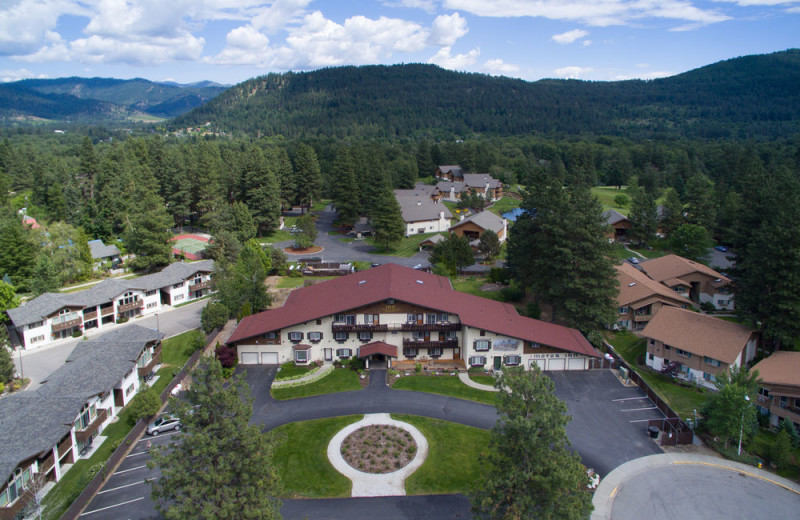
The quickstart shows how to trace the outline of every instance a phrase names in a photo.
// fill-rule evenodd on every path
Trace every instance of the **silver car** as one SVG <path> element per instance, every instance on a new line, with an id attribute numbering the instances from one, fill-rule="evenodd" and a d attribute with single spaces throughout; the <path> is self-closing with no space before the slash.
<path id="1" fill-rule="evenodd" d="M 147 426 L 146 434 L 155 436 L 163 432 L 174 430 L 180 430 L 181 426 L 180 420 L 176 417 L 166 415 L 162 415 L 149 425 Z"/>

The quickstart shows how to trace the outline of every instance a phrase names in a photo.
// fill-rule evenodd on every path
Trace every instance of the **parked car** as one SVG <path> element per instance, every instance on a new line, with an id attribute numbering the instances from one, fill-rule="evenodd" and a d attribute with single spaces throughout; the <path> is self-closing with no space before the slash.
<path id="1" fill-rule="evenodd" d="M 724 252 L 728 252 L 729 248 L 726 246 L 722 245 L 718 245 L 713 248 L 717 250 L 717 251 Z"/>
<path id="2" fill-rule="evenodd" d="M 149 435 L 157 436 L 161 433 L 172 430 L 180 430 L 181 426 L 180 420 L 176 417 L 168 415 L 162 415 L 149 425 L 148 426 L 146 432 Z"/>
<path id="3" fill-rule="evenodd" d="M 628 260 L 631 264 L 639 264 L 639 259 L 635 257 L 629 257 Z"/>

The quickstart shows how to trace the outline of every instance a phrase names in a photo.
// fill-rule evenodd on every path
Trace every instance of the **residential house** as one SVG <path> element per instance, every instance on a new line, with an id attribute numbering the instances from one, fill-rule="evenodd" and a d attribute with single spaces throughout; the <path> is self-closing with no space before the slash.
<path id="1" fill-rule="evenodd" d="M 462 236 L 467 238 L 474 249 L 478 248 L 480 236 L 486 231 L 490 230 L 496 233 L 501 243 L 505 241 L 507 236 L 507 221 L 503 218 L 489 211 L 484 211 L 470 215 L 467 217 L 455 224 L 451 225 L 450 232 L 458 236 Z"/>
<path id="2" fill-rule="evenodd" d="M 112 265 L 120 263 L 120 251 L 116 245 L 105 245 L 101 239 L 87 241 L 93 259 L 95 263 L 99 263 L 110 262 Z"/>
<path id="3" fill-rule="evenodd" d="M 227 343 L 236 348 L 241 364 L 275 364 L 293 362 L 303 365 L 316 361 L 328 363 L 356 355 L 374 361 L 385 359 L 390 363 L 408 364 L 446 361 L 455 366 L 499 369 L 508 366 L 529 367 L 536 364 L 544 370 L 583 370 L 592 367 L 600 355 L 577 330 L 521 316 L 512 305 L 455 291 L 447 278 L 392 264 L 386 264 L 368 270 L 295 290 L 289 296 L 284 306 L 246 317 L 237 326 Z"/>
<path id="4" fill-rule="evenodd" d="M 663 306 L 640 334 L 647 339 L 646 365 L 660 372 L 667 364 L 675 363 L 681 375 L 687 379 L 715 389 L 716 376 L 732 367 L 745 365 L 755 357 L 757 338 L 756 332 L 739 324 L 691 311 L 669 306 Z"/>
<path id="5" fill-rule="evenodd" d="M 603 212 L 603 215 L 609 228 L 606 234 L 606 238 L 618 242 L 627 242 L 630 238 L 630 232 L 632 225 L 626 216 L 612 209 L 610 209 Z"/>
<path id="6" fill-rule="evenodd" d="M 31 229 L 38 229 L 42 227 L 35 218 L 27 215 L 23 215 L 22 220 L 22 226 Z"/>
<path id="7" fill-rule="evenodd" d="M 16 308 L 7 310 L 8 319 L 7 326 L 12 343 L 26 349 L 39 347 L 60 339 L 67 338 L 84 330 L 105 327 L 123 320 L 159 312 L 166 307 L 197 299 L 210 292 L 213 260 L 190 263 L 179 262 L 171 264 L 160 272 L 132 279 L 107 279 L 85 290 L 69 293 L 46 293 Z"/>
<path id="8" fill-rule="evenodd" d="M 441 181 L 436 184 L 436 188 L 441 194 L 442 199 L 454 202 L 460 200 L 463 195 L 471 191 L 485 198 L 490 201 L 499 200 L 503 195 L 502 182 L 494 178 L 488 174 L 462 174 L 462 180 L 454 181 Z"/>
<path id="9" fill-rule="evenodd" d="M 405 236 L 409 236 L 423 233 L 447 231 L 450 227 L 451 211 L 443 204 L 432 200 L 430 194 L 427 190 L 415 190 L 394 190 L 395 196 L 401 208 L 403 219 L 406 227 Z"/>
<path id="10" fill-rule="evenodd" d="M 152 372 L 160 359 L 162 332 L 131 325 L 104 335 L 96 339 L 80 342 L 62 367 L 46 378 L 38 388 L 8 396 L 0 400 L 0 466 L 0 520 L 10 520 L 16 518 L 31 495 L 32 482 L 36 479 L 42 483 L 58 481 L 81 458 L 86 458 L 102 440 L 101 434 L 137 392 L 144 377 Z"/>
<path id="11" fill-rule="evenodd" d="M 687 297 L 695 303 L 711 303 L 717 310 L 734 310 L 734 298 L 731 280 L 724 275 L 705 265 L 676 255 L 671 254 L 659 258 L 655 258 L 644 261 L 639 264 L 642 271 L 654 280 L 663 284 L 682 296 Z"/>
<path id="12" fill-rule="evenodd" d="M 452 181 L 463 180 L 463 170 L 460 166 L 456 165 L 441 165 L 443 166 L 438 166 L 434 174 L 436 178 L 448 180 Z"/>
<path id="13" fill-rule="evenodd" d="M 758 371 L 760 379 L 757 406 L 760 412 L 770 416 L 770 424 L 777 427 L 781 419 L 791 421 L 800 433 L 800 352 L 779 351 L 762 360 L 753 367 L 750 371 Z"/>
<path id="14" fill-rule="evenodd" d="M 437 244 L 445 240 L 447 238 L 441 234 L 435 234 L 427 238 L 420 242 L 419 247 L 420 251 L 423 251 L 425 249 L 431 249 Z"/>
<path id="15" fill-rule="evenodd" d="M 618 316 L 616 322 L 617 327 L 638 331 L 642 330 L 664 305 L 686 309 L 694 306 L 693 302 L 650 278 L 630 264 L 624 263 L 616 266 L 619 293 L 616 299 L 618 311 Z"/>

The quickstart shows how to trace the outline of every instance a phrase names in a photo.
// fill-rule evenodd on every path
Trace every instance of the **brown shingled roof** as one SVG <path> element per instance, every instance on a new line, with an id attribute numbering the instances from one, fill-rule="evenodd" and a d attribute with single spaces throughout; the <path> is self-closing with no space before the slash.
<path id="1" fill-rule="evenodd" d="M 642 305 L 647 305 L 642 301 L 654 297 L 662 301 L 666 300 L 674 305 L 692 307 L 694 303 L 664 285 L 653 280 L 630 264 L 624 263 L 616 266 L 619 289 L 619 294 L 616 300 L 619 306 L 629 306 L 638 302 Z"/>
<path id="2" fill-rule="evenodd" d="M 795 386 L 800 386 L 800 352 L 779 351 L 774 353 L 761 361 L 752 368 L 751 371 L 758 370 L 760 379 L 765 383 Z"/>
<path id="3" fill-rule="evenodd" d="M 655 315 L 642 332 L 644 337 L 660 341 L 672 347 L 679 348 L 697 355 L 707 356 L 727 363 L 732 364 L 744 349 L 754 333 L 751 329 L 735 323 L 687 310 L 665 306 Z"/>
<path id="4" fill-rule="evenodd" d="M 297 289 L 290 293 L 284 306 L 246 317 L 241 321 L 228 340 L 229 344 L 302 323 L 390 299 L 438 310 L 459 316 L 462 324 L 584 355 L 596 357 L 601 356 L 578 330 L 521 316 L 512 305 L 456 291 L 452 287 L 448 278 L 393 264 L 384 265 L 310 286 Z"/>
<path id="5" fill-rule="evenodd" d="M 672 254 L 658 258 L 654 258 L 640 263 L 642 270 L 651 278 L 659 282 L 682 277 L 695 272 L 699 272 L 715 279 L 730 283 L 729 279 L 720 273 L 701 263 L 697 262 Z"/>

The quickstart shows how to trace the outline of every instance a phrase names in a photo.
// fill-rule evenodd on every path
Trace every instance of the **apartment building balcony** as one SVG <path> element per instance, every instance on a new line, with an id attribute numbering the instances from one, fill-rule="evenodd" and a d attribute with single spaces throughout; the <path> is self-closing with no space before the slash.
<path id="1" fill-rule="evenodd" d="M 110 315 L 113 315 L 114 311 L 113 305 L 108 305 L 110 306 L 101 308 L 100 313 L 103 317 Z"/>
<path id="2" fill-rule="evenodd" d="M 777 416 L 791 421 L 796 423 L 800 423 L 800 409 L 793 407 L 781 407 L 778 403 L 773 402 L 770 408 L 770 413 Z"/>
<path id="3" fill-rule="evenodd" d="M 408 331 L 412 332 L 417 331 L 461 331 L 461 323 L 440 322 L 442 323 L 429 324 L 407 323 L 401 324 L 400 329 L 402 331 Z"/>
<path id="4" fill-rule="evenodd" d="M 208 288 L 210 288 L 211 284 L 210 280 L 195 284 L 191 285 L 190 284 L 188 288 L 189 292 L 194 292 L 202 290 Z"/>
<path id="5" fill-rule="evenodd" d="M 144 377 L 148 374 L 152 372 L 155 366 L 161 362 L 161 348 L 160 344 L 155 350 L 151 359 L 150 362 L 143 366 L 137 368 L 137 372 L 139 377 Z"/>
<path id="6" fill-rule="evenodd" d="M 55 458 L 51 450 L 49 455 L 43 460 L 38 463 L 38 471 L 43 475 L 50 471 L 54 466 L 55 462 Z"/>
<path id="7" fill-rule="evenodd" d="M 96 319 L 98 317 L 98 313 L 95 309 L 95 311 L 87 312 L 84 311 L 83 316 L 84 321 L 88 321 Z"/>
<path id="8" fill-rule="evenodd" d="M 118 307 L 118 313 L 122 313 L 143 307 L 144 302 L 140 298 L 132 302 L 124 304 L 120 304 Z"/>
<path id="9" fill-rule="evenodd" d="M 332 326 L 332 332 L 387 332 L 389 329 L 388 325 L 384 324 L 348 324 L 334 323 Z"/>
<path id="10" fill-rule="evenodd" d="M 30 489 L 26 489 L 17 497 L 15 501 L 8 505 L 0 508 L 0 520 L 14 520 L 22 510 L 30 501 L 33 494 Z"/>
<path id="11" fill-rule="evenodd" d="M 54 333 L 73 328 L 82 324 L 82 320 L 81 316 L 76 313 L 72 313 L 67 315 L 58 317 L 53 319 L 51 323 L 52 327 L 52 332 Z"/>
<path id="12" fill-rule="evenodd" d="M 90 438 L 93 433 L 97 430 L 106 419 L 108 415 L 108 409 L 98 409 L 95 417 L 87 427 L 79 431 L 76 431 L 75 437 L 78 443 L 84 442 Z"/>
<path id="13" fill-rule="evenodd" d="M 434 340 L 429 340 L 427 341 L 423 340 L 403 339 L 403 348 L 424 348 L 428 349 L 433 348 L 455 348 L 459 347 L 457 339 L 441 340 L 442 341 Z"/>
<path id="14" fill-rule="evenodd" d="M 67 453 L 70 451 L 73 446 L 71 436 L 67 435 L 59 445 L 57 449 L 59 460 Z"/>

